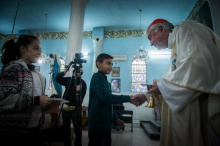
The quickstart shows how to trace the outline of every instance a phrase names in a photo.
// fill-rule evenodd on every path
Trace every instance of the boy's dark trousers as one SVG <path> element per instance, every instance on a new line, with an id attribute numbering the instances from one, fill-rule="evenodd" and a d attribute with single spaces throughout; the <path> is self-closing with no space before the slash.
<path id="1" fill-rule="evenodd" d="M 63 135 L 64 133 L 65 145 L 66 146 L 71 146 L 71 137 L 70 139 L 71 134 L 70 125 L 72 120 L 73 124 L 75 136 L 74 146 L 81 146 L 81 140 L 82 136 L 78 129 L 77 128 L 77 114 L 76 109 L 72 111 L 66 111 L 62 110 L 62 115 L 63 121 L 64 131 Z"/>
<path id="2" fill-rule="evenodd" d="M 111 130 L 105 130 L 101 131 L 89 131 L 88 135 L 89 137 L 89 142 L 88 146 L 111 146 Z"/>

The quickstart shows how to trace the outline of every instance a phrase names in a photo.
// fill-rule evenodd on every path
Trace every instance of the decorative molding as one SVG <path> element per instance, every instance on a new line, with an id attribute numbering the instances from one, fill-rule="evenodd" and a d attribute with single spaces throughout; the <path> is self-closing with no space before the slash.
<path id="1" fill-rule="evenodd" d="M 120 38 L 137 37 L 145 37 L 145 30 L 109 30 L 104 32 L 104 38 Z M 66 32 L 49 32 L 45 33 L 31 33 L 40 39 L 50 40 L 53 39 L 57 40 L 60 39 L 68 39 L 68 33 Z M 10 38 L 16 38 L 17 35 L 4 35 L 6 36 L 0 35 L 0 39 L 1 41 L 5 41 Z M 92 40 L 92 31 L 87 31 L 83 32 L 83 38 L 91 38 Z"/>
<path id="2" fill-rule="evenodd" d="M 14 39 L 18 36 L 17 35 L 13 34 L 8 35 L 4 35 L 0 34 L 0 41 L 4 42 L 10 39 Z"/>
<path id="3" fill-rule="evenodd" d="M 105 31 L 104 34 L 104 38 L 121 38 L 136 37 L 143 37 L 145 36 L 144 32 L 145 34 L 145 30 L 112 30 L 110 31 Z"/>
<path id="4" fill-rule="evenodd" d="M 68 39 L 68 32 L 46 32 L 48 33 L 43 34 L 45 33 L 33 33 L 33 35 L 34 35 L 40 39 L 46 39 L 44 40 L 51 39 Z M 92 38 L 92 32 L 90 31 L 87 31 L 83 32 L 83 38 Z"/>
<path id="5" fill-rule="evenodd" d="M 200 10 L 203 5 L 206 1 L 207 0 L 198 0 L 195 5 L 186 19 L 187 20 L 197 20 L 197 17 Z"/>
<path id="6" fill-rule="evenodd" d="M 33 36 L 34 34 L 37 38 L 46 40 L 49 39 L 67 39 L 68 37 L 68 33 L 66 32 L 48 32 L 46 33 L 33 33 Z"/>
<path id="7" fill-rule="evenodd" d="M 92 38 L 92 31 L 86 31 L 84 32 L 83 33 L 83 38 Z"/>

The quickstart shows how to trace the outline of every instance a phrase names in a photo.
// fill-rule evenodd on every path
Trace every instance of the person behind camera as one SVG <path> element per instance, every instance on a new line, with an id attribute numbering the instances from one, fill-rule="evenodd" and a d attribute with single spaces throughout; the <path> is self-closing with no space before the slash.
<path id="1" fill-rule="evenodd" d="M 73 126 L 75 127 L 79 126 L 77 124 L 77 112 L 76 108 L 77 104 L 76 96 L 76 89 L 79 94 L 80 90 L 81 89 L 82 89 L 80 94 L 82 94 L 82 101 L 84 98 L 86 93 L 86 89 L 87 87 L 85 82 L 82 78 L 81 81 L 81 85 L 80 82 L 80 77 L 82 74 L 81 72 L 77 72 L 76 74 L 77 78 L 75 80 L 75 77 L 70 74 L 72 73 L 71 68 L 69 71 L 67 68 L 63 71 L 65 72 L 60 72 L 55 78 L 58 83 L 64 86 L 65 86 L 65 91 L 63 97 L 64 99 L 69 101 L 69 103 L 65 103 L 63 106 L 62 112 L 62 116 L 64 128 L 64 130 L 65 146 L 71 146 L 71 133 L 70 129 L 71 121 L 73 122 Z M 74 128 L 75 138 L 74 146 L 80 146 L 81 144 L 81 133 L 76 129 L 78 128 Z M 78 85 L 75 87 L 75 83 L 77 80 Z M 74 70 L 73 75 L 75 74 L 75 71 Z M 80 71 L 82 71 L 81 68 Z M 81 95 L 77 96 L 80 97 L 80 96 Z"/>

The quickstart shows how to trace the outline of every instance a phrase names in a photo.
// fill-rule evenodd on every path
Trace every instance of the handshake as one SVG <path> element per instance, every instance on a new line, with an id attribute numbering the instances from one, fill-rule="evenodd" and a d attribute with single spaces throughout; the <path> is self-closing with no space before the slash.
<path id="1" fill-rule="evenodd" d="M 139 106 L 142 105 L 146 100 L 147 102 L 147 96 L 146 98 L 145 94 L 135 94 L 137 95 L 133 95 L 129 96 L 131 97 L 130 103 L 134 104 L 135 106 Z"/>

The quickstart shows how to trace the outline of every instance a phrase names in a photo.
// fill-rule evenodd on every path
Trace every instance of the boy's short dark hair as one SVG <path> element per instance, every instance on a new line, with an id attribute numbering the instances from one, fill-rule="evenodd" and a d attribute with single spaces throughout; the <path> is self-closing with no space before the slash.
<path id="1" fill-rule="evenodd" d="M 106 59 L 110 59 L 108 58 L 113 59 L 113 57 L 111 55 L 103 53 L 102 53 L 99 55 L 98 56 L 96 59 L 96 66 L 98 69 L 97 62 L 103 63 L 102 62 Z"/>

